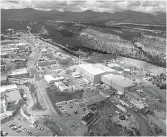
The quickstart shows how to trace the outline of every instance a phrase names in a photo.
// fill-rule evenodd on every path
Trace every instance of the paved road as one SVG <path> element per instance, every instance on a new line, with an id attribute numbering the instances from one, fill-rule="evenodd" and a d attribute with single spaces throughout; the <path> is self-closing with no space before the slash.
<path id="1" fill-rule="evenodd" d="M 41 78 L 41 76 L 39 72 L 37 71 L 36 66 L 32 66 L 28 67 L 28 69 L 31 73 L 32 74 L 34 75 L 37 80 Z"/>
<path id="2" fill-rule="evenodd" d="M 67 127 L 63 120 L 61 118 L 58 114 L 54 108 L 54 107 L 50 101 L 50 100 L 45 90 L 43 89 L 45 89 L 44 84 L 45 86 L 45 83 L 42 79 L 41 81 L 37 81 L 36 83 L 38 86 L 41 92 L 40 91 L 43 100 L 44 100 L 45 103 L 47 107 L 48 105 L 48 108 L 52 114 L 53 117 L 55 122 L 59 125 L 61 126 L 59 127 L 62 127 L 64 132 L 68 134 L 66 135 L 75 136 L 75 133 L 70 129 L 68 128 L 70 127 Z"/>

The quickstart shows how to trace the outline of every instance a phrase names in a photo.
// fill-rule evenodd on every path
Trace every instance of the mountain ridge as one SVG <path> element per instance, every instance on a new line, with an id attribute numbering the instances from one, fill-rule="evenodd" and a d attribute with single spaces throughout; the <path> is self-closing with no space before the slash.
<path id="1" fill-rule="evenodd" d="M 86 21 L 90 22 L 95 21 L 111 21 L 127 23 L 136 23 L 155 24 L 166 24 L 166 13 L 156 12 L 158 13 L 154 15 L 152 14 L 146 13 L 129 10 L 118 12 L 113 13 L 105 12 L 97 12 L 90 10 L 85 11 L 81 12 L 63 11 L 63 12 L 56 10 L 44 11 L 38 10 L 31 8 L 26 8 L 24 9 L 1 9 L 1 19 L 19 19 L 38 20 L 54 20 L 75 21 Z"/>

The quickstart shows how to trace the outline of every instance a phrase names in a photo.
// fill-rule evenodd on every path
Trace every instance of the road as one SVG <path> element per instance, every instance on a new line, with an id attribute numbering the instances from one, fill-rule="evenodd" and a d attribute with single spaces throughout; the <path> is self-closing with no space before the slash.
<path id="1" fill-rule="evenodd" d="M 41 76 L 39 72 L 37 71 L 36 66 L 31 66 L 27 68 L 31 73 L 34 77 L 35 75 L 36 80 L 42 79 L 41 78 Z"/>
<path id="2" fill-rule="evenodd" d="M 62 127 L 64 132 L 68 134 L 66 135 L 75 136 L 76 136 L 74 132 L 70 129 L 69 130 L 69 126 L 68 128 L 65 123 L 58 114 L 54 108 L 54 107 L 49 98 L 45 90 L 45 83 L 42 79 L 41 81 L 36 81 L 36 84 L 40 90 L 40 94 L 42 98 L 42 99 L 45 103 L 46 106 L 48 106 L 48 108 L 50 111 L 53 117 L 55 122 Z"/>
<path id="3" fill-rule="evenodd" d="M 141 132 L 141 136 L 149 136 L 150 135 L 150 131 L 148 122 L 138 114 L 131 109 L 126 107 L 128 112 L 129 112 L 133 115 L 134 115 L 139 125 Z"/>

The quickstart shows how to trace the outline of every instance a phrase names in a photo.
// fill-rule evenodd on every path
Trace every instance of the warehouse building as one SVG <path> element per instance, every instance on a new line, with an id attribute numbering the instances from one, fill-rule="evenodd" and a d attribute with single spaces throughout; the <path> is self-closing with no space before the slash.
<path id="1" fill-rule="evenodd" d="M 107 72 L 99 68 L 92 64 L 88 64 L 90 63 L 86 64 L 81 64 L 77 66 L 77 70 L 81 75 L 82 76 L 89 80 L 91 82 L 95 84 L 97 84 L 101 83 L 101 77 L 103 74 L 107 74 Z"/>
<path id="2" fill-rule="evenodd" d="M 124 93 L 125 90 L 128 90 L 135 86 L 135 84 L 133 83 L 134 82 L 122 76 L 118 75 L 110 74 L 106 74 L 108 75 L 103 75 L 102 78 L 102 82 L 110 86 L 120 92 Z"/>

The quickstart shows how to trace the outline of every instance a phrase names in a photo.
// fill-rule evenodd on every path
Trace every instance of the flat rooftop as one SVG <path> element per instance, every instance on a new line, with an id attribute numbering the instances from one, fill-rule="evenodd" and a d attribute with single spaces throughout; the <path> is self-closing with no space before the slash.
<path id="1" fill-rule="evenodd" d="M 101 74 L 107 72 L 97 67 L 92 64 L 86 63 L 88 64 L 81 64 L 77 66 L 80 67 L 80 68 L 85 70 L 91 74 L 96 75 Z"/>
<path id="2" fill-rule="evenodd" d="M 122 86 L 123 87 L 129 87 L 134 85 L 134 82 L 131 80 L 124 77 L 120 75 L 108 74 L 101 76 L 116 83 Z"/>
<path id="3" fill-rule="evenodd" d="M 6 92 L 6 100 L 7 102 L 11 102 L 22 99 L 22 98 L 20 94 L 19 90 L 12 90 L 14 91 Z"/>
<path id="4" fill-rule="evenodd" d="M 98 64 L 94 64 L 95 66 L 107 72 L 114 72 L 117 71 L 113 69 L 104 65 L 100 63 L 96 63 Z"/>
<path id="5" fill-rule="evenodd" d="M 7 85 L 0 87 L 0 92 L 5 92 L 7 90 L 16 89 L 17 87 L 17 85 L 15 84 L 13 85 Z"/>
<path id="6" fill-rule="evenodd" d="M 26 68 L 21 68 L 23 69 L 19 69 L 12 71 L 10 75 L 17 75 L 24 74 L 28 73 Z"/>

